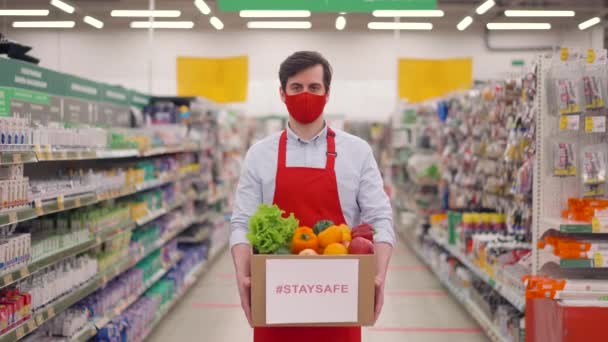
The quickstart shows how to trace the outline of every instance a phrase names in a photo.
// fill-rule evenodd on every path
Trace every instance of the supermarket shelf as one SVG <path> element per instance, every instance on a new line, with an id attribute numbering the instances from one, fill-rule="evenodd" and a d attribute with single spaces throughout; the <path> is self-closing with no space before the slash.
<path id="1" fill-rule="evenodd" d="M 189 200 L 186 198 L 181 198 L 176 202 L 170 205 L 160 209 L 152 211 L 146 216 L 136 220 L 136 223 L 138 227 L 145 225 L 166 214 L 180 207 L 185 204 Z"/>
<path id="2" fill-rule="evenodd" d="M 0 227 L 34 219 L 42 216 L 87 206 L 105 201 L 124 197 L 179 181 L 186 178 L 196 175 L 198 172 L 189 172 L 180 174 L 176 176 L 169 176 L 159 179 L 132 186 L 128 186 L 124 188 L 115 190 L 96 193 L 87 193 L 77 196 L 66 198 L 59 196 L 56 198 L 48 201 L 35 203 L 33 208 L 29 206 L 21 209 L 17 209 L 9 212 L 0 213 Z"/>
<path id="3" fill-rule="evenodd" d="M 489 285 L 516 308 L 521 312 L 525 312 L 525 295 L 523 292 L 519 293 L 515 290 L 490 276 L 476 265 L 465 255 L 456 248 L 441 240 L 431 236 L 434 242 L 446 249 L 451 255 L 455 257 L 477 276 Z"/>
<path id="4" fill-rule="evenodd" d="M 199 215 L 194 219 L 194 223 L 196 223 L 200 224 L 205 222 L 209 220 L 213 217 L 213 214 L 210 212 L 208 211 L 204 213 Z"/>
<path id="5" fill-rule="evenodd" d="M 200 278 L 205 274 L 217 259 L 217 256 L 227 247 L 227 243 L 215 254 L 210 256 L 209 259 L 194 267 L 190 274 L 186 276 L 186 279 L 182 288 L 178 291 L 171 301 L 165 304 L 157 313 L 156 317 L 148 326 L 148 328 L 138 340 L 136 337 L 135 341 L 142 342 L 146 340 L 162 320 L 170 311 L 185 295 L 197 281 Z"/>
<path id="6" fill-rule="evenodd" d="M 95 240 L 91 240 L 62 250 L 58 252 L 39 259 L 27 265 L 22 267 L 17 270 L 6 273 L 0 277 L 0 288 L 2 288 L 19 281 L 29 276 L 29 275 L 47 267 L 61 260 L 72 256 L 77 255 L 90 249 L 96 245 Z"/>
<path id="7" fill-rule="evenodd" d="M 415 243 L 408 238 L 404 237 L 404 239 L 410 248 L 414 251 L 418 258 L 420 260 L 432 270 L 441 283 L 450 293 L 467 311 L 477 322 L 493 342 L 508 342 L 500 333 L 497 327 L 493 323 L 473 301 L 469 297 L 465 292 L 459 289 L 443 276 L 428 262 L 428 258 L 425 257 L 419 247 L 415 246 Z"/>
<path id="8" fill-rule="evenodd" d="M 95 237 L 88 241 L 63 249 L 34 261 L 16 270 L 0 275 L 0 288 L 5 287 L 28 277 L 32 274 L 48 267 L 60 261 L 69 257 L 78 255 L 87 251 L 95 247 L 119 233 L 134 229 L 136 224 L 130 222 L 128 223 L 124 223 L 113 229 L 103 231 Z"/>
<path id="9" fill-rule="evenodd" d="M 75 304 L 83 298 L 91 294 L 99 288 L 99 281 L 95 278 L 92 280 L 82 285 L 68 294 L 56 300 L 50 304 L 44 309 L 39 311 L 29 319 L 0 337 L 1 342 L 17 341 L 33 331 L 46 322 Z"/>
<path id="10" fill-rule="evenodd" d="M 37 162 L 36 154 L 32 151 L 4 151 L 0 153 L 0 165 L 10 165 L 26 163 L 30 163 Z"/>
<path id="11" fill-rule="evenodd" d="M 188 226 L 184 225 L 159 240 L 147 250 L 141 251 L 134 256 L 130 256 L 118 264 L 103 271 L 91 280 L 75 290 L 64 296 L 57 299 L 46 308 L 18 326 L 6 333 L 0 336 L 0 342 L 16 341 L 35 330 L 45 322 L 67 309 L 79 301 L 105 285 L 118 276 L 134 266 L 146 257 L 163 246 L 186 229 Z"/>
<path id="12" fill-rule="evenodd" d="M 190 143 L 192 144 L 187 144 L 179 146 L 155 147 L 145 151 L 142 151 L 140 154 L 141 157 L 146 157 L 160 155 L 177 153 L 188 152 L 195 152 L 201 150 L 201 145 L 194 143 Z"/>
<path id="13" fill-rule="evenodd" d="M 94 326 L 98 329 L 100 329 L 107 325 L 114 317 L 119 315 L 125 311 L 130 306 L 134 303 L 153 285 L 157 282 L 173 267 L 181 260 L 182 256 L 180 253 L 175 257 L 172 260 L 155 274 L 137 291 L 121 301 L 102 316 L 94 319 Z"/>
<path id="14" fill-rule="evenodd" d="M 141 227 L 142 226 L 166 214 L 167 213 L 167 209 L 163 208 L 152 211 L 147 216 L 140 218 L 136 220 L 137 226 Z"/>
<path id="15" fill-rule="evenodd" d="M 1 160 L 2 164 L 10 164 L 33 163 L 45 161 L 59 161 L 82 160 L 113 159 L 147 157 L 186 152 L 195 152 L 203 149 L 198 144 L 194 143 L 184 144 L 184 145 L 157 147 L 142 151 L 135 149 L 60 149 L 54 150 L 49 146 L 39 147 L 34 146 L 34 150 L 14 152 L 3 152 Z"/>
<path id="16" fill-rule="evenodd" d="M 185 199 L 162 210 L 162 214 L 158 215 L 156 212 L 153 216 L 148 216 L 141 224 L 134 222 L 125 222 L 112 229 L 108 229 L 101 232 L 95 236 L 89 241 L 64 249 L 33 262 L 16 270 L 0 275 L 0 288 L 2 288 L 26 278 L 31 274 L 48 267 L 66 258 L 80 254 L 89 250 L 112 238 L 118 234 L 135 229 L 165 214 L 174 210 L 184 204 L 186 201 Z M 185 228 L 181 228 L 180 232 L 190 226 L 194 222 L 188 222 Z"/>
<path id="17" fill-rule="evenodd" d="M 69 339 L 67 340 L 70 342 L 86 342 L 90 340 L 93 337 L 97 335 L 97 329 L 94 325 L 90 324 L 89 324 L 84 328 L 82 329 L 76 334 Z"/>
<path id="18" fill-rule="evenodd" d="M 197 234 L 193 236 L 189 236 L 179 237 L 178 240 L 179 243 L 194 244 L 202 243 L 203 242 L 207 240 L 211 235 L 211 230 L 208 228 L 204 228 L 206 229 L 201 229 Z"/>
<path id="19" fill-rule="evenodd" d="M 593 233 L 602 233 L 600 232 L 594 232 L 592 223 L 565 220 L 557 218 L 554 219 L 548 218 L 543 219 L 543 223 L 552 228 L 560 231 L 564 233 L 584 233 L 588 234 Z"/>

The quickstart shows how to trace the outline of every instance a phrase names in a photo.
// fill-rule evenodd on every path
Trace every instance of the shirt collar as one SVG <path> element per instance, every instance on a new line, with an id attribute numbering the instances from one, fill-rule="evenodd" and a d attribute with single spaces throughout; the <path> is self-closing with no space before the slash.
<path id="1" fill-rule="evenodd" d="M 324 126 L 322 130 L 314 137 L 309 140 L 302 139 L 293 131 L 288 122 L 287 129 L 288 140 L 297 141 L 301 143 L 315 143 L 318 141 L 327 137 L 327 133 L 328 127 L 326 122 L 324 122 Z"/>

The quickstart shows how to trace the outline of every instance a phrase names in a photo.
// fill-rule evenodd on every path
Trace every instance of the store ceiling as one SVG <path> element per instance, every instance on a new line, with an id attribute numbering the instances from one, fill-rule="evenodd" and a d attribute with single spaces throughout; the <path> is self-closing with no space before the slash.
<path id="1" fill-rule="evenodd" d="M 443 18 L 400 18 L 401 22 L 432 22 L 435 29 L 448 30 L 456 30 L 457 23 L 469 14 L 476 19 L 470 29 L 482 29 L 487 22 L 550 22 L 554 28 L 574 28 L 581 22 L 592 17 L 599 16 L 604 17 L 608 8 L 608 0 L 497 0 L 497 5 L 483 16 L 475 15 L 475 8 L 485 0 L 438 0 L 438 8 L 446 12 Z M 92 16 L 104 22 L 104 30 L 128 28 L 131 21 L 143 19 L 121 18 L 111 18 L 110 11 L 114 9 L 148 9 L 149 0 L 64 0 L 77 8 L 77 13 L 71 15 L 49 5 L 49 0 L 0 0 L 0 9 L 51 9 L 49 17 L 28 18 L 0 17 L 0 24 L 9 25 L 16 20 L 75 20 L 78 29 L 96 30 L 82 22 L 82 17 L 86 15 Z M 156 19 L 160 21 L 193 21 L 197 30 L 215 31 L 209 22 L 209 16 L 202 15 L 193 4 L 194 0 L 156 0 L 156 9 L 163 10 L 167 9 L 180 10 L 183 14 L 178 18 Z M 503 13 L 505 9 L 537 9 L 560 10 L 576 10 L 576 18 L 506 18 Z M 225 25 L 225 30 L 246 30 L 247 19 L 240 18 L 238 13 L 219 12 L 216 0 L 206 0 L 212 10 L 212 14 L 220 18 Z M 394 18 L 374 18 L 370 13 L 348 13 L 346 31 L 367 31 L 367 24 L 371 21 L 380 21 L 393 22 Z M 313 31 L 335 31 L 335 21 L 338 13 L 314 13 L 307 20 L 311 21 Z"/>

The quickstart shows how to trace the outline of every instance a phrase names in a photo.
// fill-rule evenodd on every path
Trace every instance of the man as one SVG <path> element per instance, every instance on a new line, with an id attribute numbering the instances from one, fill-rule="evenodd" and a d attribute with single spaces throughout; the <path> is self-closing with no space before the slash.
<path id="1" fill-rule="evenodd" d="M 301 51 L 289 56 L 280 66 L 279 76 L 281 84 L 280 95 L 290 114 L 288 127 L 285 131 L 271 136 L 252 146 L 246 156 L 237 191 L 231 226 L 231 247 L 237 278 L 242 307 L 251 325 L 250 290 L 250 270 L 251 248 L 246 237 L 249 219 L 261 203 L 274 203 L 287 213 L 294 213 L 302 225 L 312 226 L 318 220 L 329 219 L 338 224 L 345 223 L 352 227 L 366 221 L 375 228 L 375 252 L 377 260 L 375 316 L 377 320 L 383 305 L 385 279 L 394 241 L 390 202 L 383 188 L 383 182 L 370 146 L 363 140 L 341 131 L 335 131 L 326 125 L 322 114 L 330 93 L 332 70 L 327 60 L 317 52 Z M 307 341 L 348 342 L 361 340 L 361 327 L 308 328 L 282 327 L 278 328 L 254 328 L 254 342 L 302 342 Z"/>

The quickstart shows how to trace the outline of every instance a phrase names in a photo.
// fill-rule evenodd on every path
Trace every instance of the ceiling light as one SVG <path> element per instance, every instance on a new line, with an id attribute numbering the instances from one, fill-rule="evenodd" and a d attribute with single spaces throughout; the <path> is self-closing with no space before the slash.
<path id="1" fill-rule="evenodd" d="M 50 3 L 52 5 L 68 13 L 74 13 L 75 9 L 74 7 L 60 0 L 51 0 Z"/>
<path id="2" fill-rule="evenodd" d="M 211 13 L 211 10 L 204 0 L 195 0 L 194 3 L 195 5 L 200 11 L 202 13 L 205 15 L 207 15 Z"/>
<path id="3" fill-rule="evenodd" d="M 83 19 L 84 22 L 98 29 L 99 29 L 103 28 L 104 24 L 103 22 L 97 19 L 90 16 L 85 16 Z"/>
<path id="4" fill-rule="evenodd" d="M 305 18 L 311 16 L 311 12 L 306 10 L 253 10 L 244 10 L 240 12 L 240 17 L 245 18 Z"/>
<path id="5" fill-rule="evenodd" d="M 11 25 L 15 28 L 72 28 L 76 25 L 74 21 L 16 21 Z"/>
<path id="6" fill-rule="evenodd" d="M 0 16 L 48 16 L 49 14 L 49 10 L 0 10 Z"/>
<path id="7" fill-rule="evenodd" d="M 443 17 L 445 13 L 441 10 L 375 10 L 372 14 L 376 17 Z"/>
<path id="8" fill-rule="evenodd" d="M 490 30 L 547 30 L 551 29 L 551 24 L 547 23 L 488 23 L 486 27 Z"/>
<path id="9" fill-rule="evenodd" d="M 580 30 L 585 30 L 601 22 L 601 20 L 599 17 L 595 17 L 579 24 L 578 26 Z"/>
<path id="10" fill-rule="evenodd" d="M 313 25 L 308 21 L 275 21 L 271 22 L 261 21 L 253 21 L 247 23 L 247 27 L 251 29 L 310 29 Z"/>
<path id="11" fill-rule="evenodd" d="M 112 17 L 170 17 L 172 18 L 181 16 L 181 11 L 177 10 L 118 10 L 114 10 L 110 12 Z"/>
<path id="12" fill-rule="evenodd" d="M 459 31 L 463 31 L 467 28 L 473 23 L 473 18 L 470 16 L 468 16 L 464 18 L 457 24 L 457 28 Z"/>
<path id="13" fill-rule="evenodd" d="M 346 26 L 346 19 L 344 16 L 341 16 L 337 17 L 335 25 L 337 30 L 343 30 Z"/>
<path id="14" fill-rule="evenodd" d="M 339 12 L 340 15 L 344 15 L 348 13 L 346 12 Z"/>
<path id="15" fill-rule="evenodd" d="M 156 21 L 152 22 L 148 21 L 135 21 L 130 24 L 130 28 L 138 28 L 147 29 L 151 28 L 168 29 L 190 29 L 194 27 L 194 23 L 191 21 L 176 21 L 170 22 Z"/>
<path id="16" fill-rule="evenodd" d="M 415 23 L 409 22 L 411 23 L 385 22 L 368 22 L 368 28 L 374 30 L 433 30 L 433 23 Z"/>
<path id="17" fill-rule="evenodd" d="M 496 3 L 494 0 L 487 0 L 476 9 L 476 13 L 479 15 L 483 15 L 493 7 L 497 4 Z"/>
<path id="18" fill-rule="evenodd" d="M 540 10 L 505 10 L 505 16 L 510 17 L 574 17 L 576 12 L 572 11 L 562 11 Z"/>
<path id="19" fill-rule="evenodd" d="M 218 18 L 214 16 L 210 18 L 210 22 L 213 27 L 217 30 L 222 30 L 224 27 L 224 25 L 222 21 Z"/>

